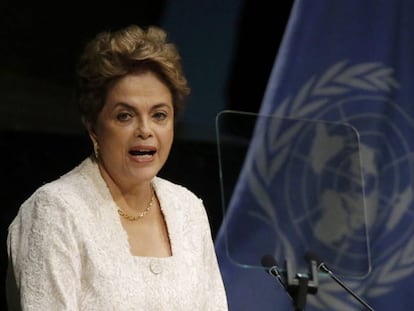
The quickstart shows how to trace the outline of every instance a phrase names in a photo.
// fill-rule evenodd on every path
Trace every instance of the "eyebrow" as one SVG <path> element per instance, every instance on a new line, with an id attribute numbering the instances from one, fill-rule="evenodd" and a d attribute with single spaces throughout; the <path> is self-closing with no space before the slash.
<path id="1" fill-rule="evenodd" d="M 124 102 L 120 102 L 115 104 L 114 108 L 121 107 L 131 110 L 135 111 L 137 109 L 134 106 Z M 165 103 L 158 103 L 160 104 L 156 104 L 150 108 L 153 110 L 165 107 L 174 109 L 172 108 L 174 107 L 170 107 L 170 105 Z"/>

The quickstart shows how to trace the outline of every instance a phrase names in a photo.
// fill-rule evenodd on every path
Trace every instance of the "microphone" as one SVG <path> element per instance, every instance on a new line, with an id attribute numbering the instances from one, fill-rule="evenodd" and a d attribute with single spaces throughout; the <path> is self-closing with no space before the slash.
<path id="1" fill-rule="evenodd" d="M 281 275 L 279 271 L 279 266 L 275 258 L 271 255 L 267 254 L 262 257 L 261 262 L 262 266 L 266 268 L 266 272 L 273 276 L 277 278 L 279 282 L 285 290 L 287 290 L 287 286 Z"/>
<path id="2" fill-rule="evenodd" d="M 305 255 L 305 259 L 309 262 L 310 261 L 315 261 L 317 264 L 317 268 L 322 271 L 328 273 L 331 278 L 335 281 L 350 294 L 360 303 L 366 308 L 369 310 L 374 311 L 374 309 L 370 306 L 360 297 L 342 282 L 328 267 L 316 254 L 311 251 L 307 251 Z"/>

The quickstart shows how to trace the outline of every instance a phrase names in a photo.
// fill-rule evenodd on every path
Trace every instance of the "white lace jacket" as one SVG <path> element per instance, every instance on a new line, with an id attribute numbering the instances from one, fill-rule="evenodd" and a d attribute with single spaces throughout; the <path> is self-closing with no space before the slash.
<path id="1" fill-rule="evenodd" d="M 22 305 L 15 310 L 114 310 L 118 311 L 135 310 L 183 310 L 200 311 L 227 310 L 227 300 L 213 245 L 207 215 L 202 201 L 186 188 L 157 177 L 152 181 L 167 223 L 173 256 L 164 258 L 140 257 L 131 255 L 126 231 L 122 227 L 115 204 L 96 164 L 88 158 L 72 171 L 58 179 L 39 188 L 21 207 L 16 217 L 9 227 L 8 244 L 10 277 L 7 282 L 9 310 L 14 310 L 12 305 Z"/>

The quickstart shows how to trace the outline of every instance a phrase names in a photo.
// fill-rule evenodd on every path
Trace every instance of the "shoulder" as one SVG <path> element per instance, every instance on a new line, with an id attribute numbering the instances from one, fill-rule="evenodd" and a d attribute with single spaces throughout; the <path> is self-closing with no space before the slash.
<path id="1" fill-rule="evenodd" d="M 89 192 L 85 190 L 85 181 L 83 181 L 82 172 L 86 163 L 85 160 L 75 168 L 58 178 L 50 182 L 44 184 L 38 188 L 24 201 L 20 207 L 17 215 L 11 224 L 11 226 L 17 222 L 25 222 L 30 220 L 35 221 L 53 221 L 57 218 L 62 218 L 67 217 L 69 213 L 75 212 L 74 207 L 78 206 L 77 202 L 82 201 L 82 193 Z"/>
<path id="2" fill-rule="evenodd" d="M 182 185 L 173 182 L 160 177 L 154 177 L 153 184 L 156 191 L 157 195 L 172 198 L 176 197 L 181 199 L 184 198 L 202 203 L 202 200 L 193 192 L 186 187 Z"/>
<path id="3" fill-rule="evenodd" d="M 42 186 L 34 194 L 34 196 L 46 198 L 51 198 L 65 202 L 75 208 L 80 202 L 91 203 L 96 202 L 98 196 L 107 196 L 107 187 L 100 174 L 98 166 L 91 158 L 87 158 L 74 168 L 57 179 Z"/>
<path id="4" fill-rule="evenodd" d="M 71 170 L 57 179 L 42 186 L 38 191 L 45 191 L 51 193 L 56 192 L 62 194 L 74 193 L 78 192 L 85 193 L 84 187 L 91 183 L 96 179 L 99 174 L 99 170 L 96 164 L 90 159 L 92 158 L 87 158 Z"/>
<path id="5" fill-rule="evenodd" d="M 179 214 L 183 214 L 189 217 L 194 218 L 200 218 L 205 219 L 207 216 L 205 207 L 202 199 L 193 192 L 184 186 L 159 177 L 156 177 L 153 181 L 153 185 L 156 192 L 158 198 L 164 210 L 174 211 Z"/>

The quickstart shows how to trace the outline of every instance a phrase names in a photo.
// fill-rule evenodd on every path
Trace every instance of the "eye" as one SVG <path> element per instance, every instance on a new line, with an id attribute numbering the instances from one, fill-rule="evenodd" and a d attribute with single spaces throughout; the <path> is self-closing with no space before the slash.
<path id="1" fill-rule="evenodd" d="M 167 113 L 166 113 L 162 111 L 158 111 L 153 114 L 153 118 L 154 118 L 159 121 L 165 120 L 167 117 Z"/>
<path id="2" fill-rule="evenodd" d="M 116 117 L 117 119 L 118 120 L 122 122 L 130 120 L 132 117 L 132 115 L 130 113 L 126 112 L 121 112 L 119 113 L 118 113 Z"/>

